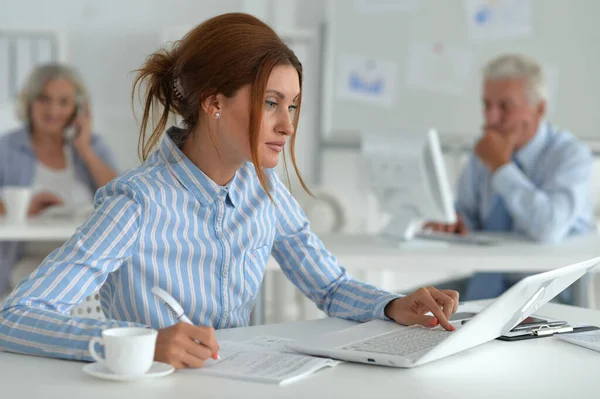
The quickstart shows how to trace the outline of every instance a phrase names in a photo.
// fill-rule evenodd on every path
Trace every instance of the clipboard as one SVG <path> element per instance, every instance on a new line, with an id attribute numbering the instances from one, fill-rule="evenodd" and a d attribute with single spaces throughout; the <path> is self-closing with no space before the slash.
<path id="1" fill-rule="evenodd" d="M 509 332 L 510 335 L 503 335 L 497 338 L 498 340 L 507 341 L 515 341 L 548 337 L 551 337 L 555 334 L 566 334 L 573 333 L 596 330 L 600 329 L 600 327 L 594 326 L 583 326 L 573 327 L 567 324 L 559 326 L 548 326 L 546 325 L 532 328 L 527 330 L 523 330 L 513 333 Z"/>

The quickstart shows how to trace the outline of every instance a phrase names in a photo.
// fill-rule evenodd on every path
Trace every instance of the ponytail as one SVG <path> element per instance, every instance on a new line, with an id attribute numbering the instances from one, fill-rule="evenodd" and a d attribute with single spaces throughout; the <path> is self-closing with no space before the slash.
<path id="1" fill-rule="evenodd" d="M 163 49 L 148 56 L 142 68 L 136 70 L 137 76 L 133 84 L 132 99 L 133 104 L 136 90 L 138 91 L 138 98 L 144 97 L 142 102 L 143 106 L 143 114 L 140 126 L 140 133 L 138 143 L 138 154 L 142 161 L 146 160 L 152 150 L 158 143 L 169 121 L 170 113 L 181 114 L 182 96 L 178 95 L 174 87 L 175 83 L 175 58 L 174 50 Z M 148 122 L 151 122 L 152 134 L 147 138 Z M 142 93 L 142 84 L 145 84 L 146 90 Z M 156 117 L 160 111 L 160 118 Z"/>

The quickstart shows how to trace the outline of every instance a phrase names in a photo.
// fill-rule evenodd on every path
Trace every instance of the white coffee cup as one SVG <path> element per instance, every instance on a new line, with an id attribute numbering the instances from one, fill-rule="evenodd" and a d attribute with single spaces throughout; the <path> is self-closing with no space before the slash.
<path id="1" fill-rule="evenodd" d="M 152 365 L 154 356 L 157 334 L 157 330 L 135 327 L 125 327 L 121 328 L 106 329 L 102 331 L 102 338 L 96 337 L 91 340 L 89 344 L 89 350 L 91 357 L 114 373 L 125 375 L 141 375 L 147 372 Z M 104 345 L 105 358 L 99 356 L 95 349 L 96 343 Z"/>
<path id="2" fill-rule="evenodd" d="M 7 186 L 2 188 L 2 200 L 5 206 L 6 220 L 11 223 L 24 223 L 27 219 L 27 215 L 32 194 L 31 188 L 18 186 Z"/>

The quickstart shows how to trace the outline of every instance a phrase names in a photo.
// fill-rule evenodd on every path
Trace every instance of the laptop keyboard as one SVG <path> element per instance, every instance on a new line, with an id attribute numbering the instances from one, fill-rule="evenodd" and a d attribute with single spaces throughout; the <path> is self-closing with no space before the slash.
<path id="1" fill-rule="evenodd" d="M 451 332 L 440 329 L 428 329 L 417 327 L 412 327 L 388 333 L 351 344 L 342 348 L 346 350 L 388 354 L 403 356 L 418 352 L 425 349 L 433 347 L 446 338 Z"/>
<path id="2" fill-rule="evenodd" d="M 439 232 L 431 232 L 419 232 L 414 236 L 419 239 L 444 241 L 450 243 L 455 244 L 459 244 L 481 246 L 492 246 L 498 243 L 489 237 L 486 237 L 474 235 L 466 235 L 464 236 L 451 233 Z"/>

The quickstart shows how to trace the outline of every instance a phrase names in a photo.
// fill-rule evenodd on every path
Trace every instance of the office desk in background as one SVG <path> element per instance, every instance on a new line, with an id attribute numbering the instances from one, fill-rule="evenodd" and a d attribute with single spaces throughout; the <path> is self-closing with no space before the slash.
<path id="1" fill-rule="evenodd" d="M 325 235 L 321 237 L 326 247 L 337 256 L 340 264 L 350 270 L 362 269 L 375 270 L 388 270 L 406 274 L 424 272 L 431 276 L 459 278 L 477 272 L 509 272 L 538 273 L 580 262 L 596 257 L 600 257 L 600 235 L 593 235 L 569 238 L 558 244 L 541 244 L 510 235 L 495 245 L 484 246 L 455 244 L 445 245 L 411 243 L 398 247 L 382 244 L 380 240 L 367 237 L 355 236 Z M 584 307 L 593 307 L 592 275 L 575 282 L 575 304 Z M 594 272 L 600 272 L 599 266 Z"/>
<path id="2" fill-rule="evenodd" d="M 569 238 L 558 244 L 545 245 L 518 239 L 510 239 L 497 245 L 481 246 L 456 244 L 448 245 L 429 243 L 401 246 L 384 245 L 377 239 L 365 236 L 321 235 L 326 248 L 336 256 L 342 266 L 350 270 L 386 270 L 407 273 L 414 272 L 418 273 L 423 272 L 439 275 L 460 276 L 478 271 L 501 272 L 541 272 L 600 256 L 600 235 L 595 235 Z M 25 224 L 10 225 L 0 218 L 0 241 L 22 241 L 67 240 L 84 220 L 75 218 L 46 218 L 32 219 Z M 280 269 L 273 257 L 267 263 L 267 270 Z"/>
<path id="3" fill-rule="evenodd" d="M 579 262 L 600 256 L 600 236 L 595 235 L 569 238 L 559 244 L 551 245 L 544 245 L 525 240 L 508 239 L 505 243 L 488 246 L 458 245 L 442 245 L 438 243 L 410 244 L 400 247 L 384 245 L 376 239 L 363 236 L 323 235 L 321 237 L 327 249 L 337 257 L 341 265 L 350 271 L 389 271 L 397 273 L 406 280 L 403 285 L 408 288 L 466 277 L 475 272 L 541 272 Z M 22 225 L 8 225 L 0 218 L 0 240 L 42 241 L 47 240 L 67 240 L 84 220 L 80 218 L 54 218 L 35 218 Z M 575 305 L 594 308 L 594 299 L 593 276 L 580 279 L 575 285 Z M 252 319 L 252 325 L 265 323 L 265 299 L 264 290 L 257 300 Z M 265 266 L 268 271 L 280 269 L 276 261 L 271 257 Z M 283 303 L 279 303 L 276 312 L 281 312 Z"/>
<path id="4" fill-rule="evenodd" d="M 600 389 L 600 380 L 597 375 L 600 353 L 551 338 L 546 338 L 513 342 L 495 341 L 413 369 L 401 369 L 350 363 L 342 363 L 333 368 L 320 371 L 302 380 L 284 387 L 201 376 L 193 370 L 178 371 L 170 376 L 158 379 L 131 383 L 112 382 L 95 379 L 82 372 L 83 363 L 4 353 L 0 352 L 0 388 L 3 399 L 43 397 L 47 399 L 81 398 L 142 398 L 147 399 L 173 397 L 232 398 L 387 398 L 483 398 L 489 399 L 524 398 L 596 398 Z M 339 319 L 323 319 L 295 323 L 277 324 L 217 331 L 217 340 L 244 340 L 260 335 L 272 335 L 293 338 L 297 338 L 337 331 L 355 323 Z M 600 311 L 553 304 L 548 304 L 537 314 L 567 320 L 573 323 L 586 323 L 600 325 Z"/>

